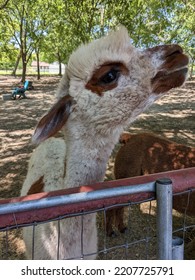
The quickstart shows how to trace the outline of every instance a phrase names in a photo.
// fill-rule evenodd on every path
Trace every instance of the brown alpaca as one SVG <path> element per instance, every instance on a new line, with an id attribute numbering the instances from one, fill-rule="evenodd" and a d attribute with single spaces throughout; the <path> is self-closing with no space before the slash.
<path id="1" fill-rule="evenodd" d="M 148 133 L 142 133 L 135 135 L 128 133 L 121 134 L 120 142 L 124 144 L 119 150 L 116 156 L 114 170 L 115 178 L 119 179 L 168 171 L 186 168 L 195 166 L 195 148 L 175 143 L 161 137 Z M 114 226 L 121 232 L 125 232 L 126 228 L 124 217 L 124 207 L 116 207 L 118 208 L 107 211 L 107 234 L 111 235 L 115 234 L 114 230 Z M 174 197 L 173 208 L 179 211 L 184 211 L 187 203 L 187 194 L 185 195 Z M 195 201 L 195 193 L 192 193 L 190 197 L 190 203 L 187 209 L 187 213 L 191 215 L 195 215 L 195 208 L 192 202 Z"/>

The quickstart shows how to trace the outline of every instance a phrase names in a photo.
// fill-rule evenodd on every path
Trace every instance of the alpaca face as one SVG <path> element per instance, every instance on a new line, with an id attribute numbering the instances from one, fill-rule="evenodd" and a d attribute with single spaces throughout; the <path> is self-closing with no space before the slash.
<path id="1" fill-rule="evenodd" d="M 99 133 L 104 134 L 119 127 L 123 127 L 130 123 L 151 104 L 164 93 L 171 89 L 182 85 L 185 80 L 187 72 L 188 57 L 183 52 L 181 48 L 177 45 L 160 46 L 142 51 L 138 50 L 131 45 L 127 30 L 123 27 L 117 31 L 113 32 L 107 36 L 80 47 L 71 56 L 67 66 L 65 75 L 61 82 L 58 92 L 60 106 L 56 105 L 51 109 L 46 118 L 43 118 L 37 128 L 39 132 L 35 138 L 43 140 L 56 133 L 65 123 L 70 113 L 72 121 L 74 118 L 85 123 L 88 128 L 95 128 Z M 44 137 L 38 136 L 42 134 L 41 130 L 45 130 Z M 47 131 L 43 128 L 47 126 Z M 69 100 L 68 106 L 67 99 Z"/>
<path id="2" fill-rule="evenodd" d="M 129 124 L 142 112 L 151 104 L 163 94 L 172 88 L 181 86 L 185 80 L 187 72 L 188 57 L 183 52 L 181 48 L 177 45 L 160 46 L 142 51 L 136 49 L 130 43 L 130 39 L 126 30 L 122 28 L 122 30 L 117 31 L 108 36 L 93 42 L 87 46 L 83 46 L 76 51 L 70 58 L 67 71 L 69 76 L 70 82 L 69 94 L 72 96 L 76 103 L 74 112 L 79 115 L 79 118 L 85 117 L 88 121 L 88 127 L 92 123 L 95 127 L 105 131 L 113 130 L 117 125 L 125 126 Z"/>

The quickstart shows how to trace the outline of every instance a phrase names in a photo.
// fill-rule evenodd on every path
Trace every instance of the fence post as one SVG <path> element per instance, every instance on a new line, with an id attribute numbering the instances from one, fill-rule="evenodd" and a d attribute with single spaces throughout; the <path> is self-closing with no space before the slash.
<path id="1" fill-rule="evenodd" d="M 174 236 L 173 235 L 172 246 L 172 259 L 175 260 L 183 260 L 184 258 L 184 242 L 183 238 L 178 237 Z"/>
<path id="2" fill-rule="evenodd" d="M 172 258 L 172 182 L 170 179 L 164 178 L 156 181 L 156 186 L 157 208 L 157 259 L 162 260 L 171 260 Z"/>

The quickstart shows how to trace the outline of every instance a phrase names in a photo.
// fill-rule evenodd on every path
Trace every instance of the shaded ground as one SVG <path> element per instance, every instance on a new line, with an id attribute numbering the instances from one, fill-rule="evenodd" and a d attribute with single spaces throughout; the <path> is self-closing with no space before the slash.
<path id="1" fill-rule="evenodd" d="M 0 80 L 0 199 L 18 196 L 27 171 L 27 163 L 34 147 L 30 143 L 31 136 L 38 120 L 50 107 L 54 100 L 54 96 L 57 85 L 60 79 L 56 77 L 51 77 L 43 78 L 39 81 L 29 78 L 33 83 L 35 89 L 27 92 L 28 99 L 3 101 L 1 97 L 3 93 L 11 93 L 11 89 L 20 83 L 18 78 L 2 77 L 1 75 Z M 173 90 L 161 100 L 157 102 L 134 123 L 129 131 L 133 132 L 146 131 L 150 131 L 164 136 L 179 143 L 195 146 L 195 80 L 187 82 L 183 88 Z M 9 253 L 9 258 L 23 258 L 24 247 L 19 232 L 13 231 L 9 237 L 9 241 L 12 245 L 12 249 Z M 138 206 L 133 208 L 135 218 L 131 223 L 131 228 L 133 228 L 134 234 L 138 236 L 140 231 L 139 225 L 143 223 L 148 213 L 145 209 L 151 209 L 151 206 L 147 206 L 142 212 Z M 99 225 L 100 247 L 104 247 L 106 243 L 110 243 L 112 247 L 124 237 L 117 237 L 117 239 L 107 239 L 104 234 L 102 228 L 101 219 L 99 219 Z M 105 180 L 113 180 L 113 171 L 114 157 L 119 145 L 118 144 L 109 161 Z M 105 257 L 112 258 L 120 258 L 121 254 L 120 252 Z M 137 258 L 141 258 L 140 252 L 144 249 L 140 246 L 140 250 L 136 248 Z M 190 233 L 189 241 L 193 240 L 195 233 L 193 229 Z M 150 227 L 153 227 L 155 212 L 153 218 L 150 222 Z M 141 213 L 139 223 L 135 216 Z M 183 217 L 177 216 L 177 220 L 181 223 Z M 125 249 L 127 258 L 129 253 L 128 249 Z M 195 224 L 193 219 L 190 223 Z M 106 256 L 100 256 L 102 259 Z"/>

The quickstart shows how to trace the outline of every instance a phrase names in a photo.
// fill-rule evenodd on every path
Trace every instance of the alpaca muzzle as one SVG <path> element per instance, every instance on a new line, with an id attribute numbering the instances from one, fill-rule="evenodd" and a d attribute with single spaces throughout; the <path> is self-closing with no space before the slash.
<path id="1" fill-rule="evenodd" d="M 163 93 L 166 92 L 171 89 L 174 88 L 181 86 L 185 81 L 187 76 L 189 59 L 188 56 L 183 53 L 183 49 L 178 45 L 162 45 L 164 46 L 160 46 L 152 48 L 147 50 L 148 53 L 151 58 L 156 57 L 161 62 L 157 70 L 157 72 L 155 76 L 151 79 L 152 91 L 157 94 Z"/>

